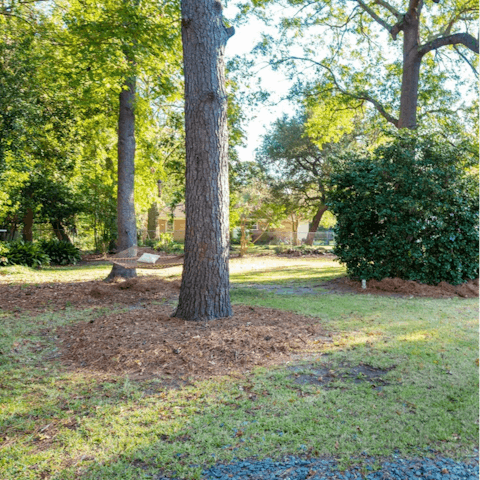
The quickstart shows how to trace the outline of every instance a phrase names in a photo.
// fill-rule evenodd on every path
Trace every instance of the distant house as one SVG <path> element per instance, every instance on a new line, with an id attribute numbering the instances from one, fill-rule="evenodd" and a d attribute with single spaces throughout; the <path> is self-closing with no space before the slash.
<path id="1" fill-rule="evenodd" d="M 172 233 L 173 237 L 175 241 L 183 242 L 185 237 L 185 226 L 186 222 L 185 211 L 185 207 L 182 203 L 181 205 L 176 206 L 173 212 L 173 222 L 172 219 L 172 211 L 168 207 L 164 207 L 159 213 L 158 221 L 160 233 Z"/>
<path id="2" fill-rule="evenodd" d="M 185 237 L 185 207 L 182 203 L 174 209 L 172 222 L 172 212 L 168 207 L 164 207 L 159 213 L 158 221 L 160 234 L 166 232 L 172 234 L 175 241 L 183 242 Z M 249 228 L 253 241 L 263 234 L 266 242 L 277 239 L 289 243 L 292 241 L 293 234 L 292 231 L 292 222 L 289 220 L 284 220 L 278 228 L 270 229 L 264 234 L 261 223 L 252 226 Z M 297 237 L 297 242 L 301 244 L 307 237 L 309 229 L 309 225 L 308 221 L 298 222 Z M 234 236 L 237 229 L 234 229 Z"/>
<path id="3" fill-rule="evenodd" d="M 259 240 L 262 241 L 269 242 L 275 240 L 279 240 L 288 243 L 292 242 L 294 235 L 293 225 L 291 220 L 286 219 L 282 221 L 280 226 L 276 228 L 269 228 L 268 231 L 264 232 L 265 228 L 261 224 L 254 225 L 251 230 L 252 238 L 255 241 L 258 237 L 263 235 L 263 239 Z M 296 237 L 296 242 L 301 243 L 308 238 L 309 226 L 309 221 L 299 221 L 297 226 Z"/>

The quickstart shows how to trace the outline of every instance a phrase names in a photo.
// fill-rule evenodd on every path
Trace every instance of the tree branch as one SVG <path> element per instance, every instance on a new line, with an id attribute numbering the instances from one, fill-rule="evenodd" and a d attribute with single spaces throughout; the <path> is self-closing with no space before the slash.
<path id="1" fill-rule="evenodd" d="M 372 9 L 365 3 L 361 0 L 356 0 L 357 2 L 363 10 L 371 16 L 377 23 L 383 27 L 389 32 L 390 32 L 393 27 L 391 26 L 378 15 L 377 15 L 373 9 Z"/>
<path id="2" fill-rule="evenodd" d="M 405 20 L 404 16 L 401 16 L 401 17 L 397 23 L 391 28 L 390 33 L 392 36 L 393 40 L 396 40 L 397 38 L 398 33 L 404 29 L 404 20 Z"/>
<path id="3" fill-rule="evenodd" d="M 295 57 L 290 57 L 291 59 L 303 61 L 308 61 L 317 65 L 326 70 L 330 73 L 332 80 L 338 90 L 343 94 L 350 97 L 355 99 L 367 101 L 372 104 L 375 108 L 388 122 L 393 124 L 396 127 L 398 127 L 398 119 L 393 116 L 386 111 L 382 104 L 372 97 L 365 92 L 355 93 L 350 92 L 344 89 L 339 85 L 333 72 L 330 67 L 323 64 L 307 58 Z"/>
<path id="4" fill-rule="evenodd" d="M 460 50 L 455 44 L 453 47 L 458 54 L 471 68 L 475 76 L 478 78 L 478 72 L 475 67 L 469 60 Z"/>
<path id="5" fill-rule="evenodd" d="M 399 21 L 402 16 L 399 11 L 394 8 L 394 7 L 384 0 L 375 0 L 375 4 L 382 6 L 388 10 L 398 19 Z"/>
<path id="6" fill-rule="evenodd" d="M 479 54 L 479 44 L 478 40 L 471 35 L 467 33 L 455 33 L 457 34 L 449 35 L 445 36 L 434 39 L 419 47 L 418 52 L 419 55 L 422 56 L 431 51 L 447 45 L 455 45 L 462 44 L 468 48 L 475 53 Z"/>

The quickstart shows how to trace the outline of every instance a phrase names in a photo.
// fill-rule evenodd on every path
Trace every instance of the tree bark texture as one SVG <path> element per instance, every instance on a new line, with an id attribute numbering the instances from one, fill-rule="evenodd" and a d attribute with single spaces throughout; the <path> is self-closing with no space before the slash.
<path id="1" fill-rule="evenodd" d="M 227 29 L 223 23 L 221 2 L 214 0 L 181 0 L 185 88 L 186 173 L 186 221 L 184 266 L 178 307 L 174 315 L 186 320 L 201 321 L 232 316 L 229 288 L 229 200 L 228 167 L 227 96 L 225 85 L 224 50 L 228 39 L 233 33 L 233 29 Z"/>
<path id="2" fill-rule="evenodd" d="M 22 232 L 23 240 L 29 242 L 33 242 L 33 229 L 34 217 L 34 213 L 33 209 L 29 207 L 23 219 L 23 228 Z"/>
<path id="3" fill-rule="evenodd" d="M 137 245 L 137 236 L 134 201 L 135 148 L 135 122 L 134 107 L 136 79 L 132 78 L 125 82 L 125 87 L 120 94 L 119 103 L 118 138 L 118 178 L 117 201 L 117 221 L 118 233 L 117 248 L 120 252 Z M 112 280 L 116 277 L 131 278 L 136 276 L 136 269 L 127 269 L 115 263 L 106 281 Z"/>
<path id="4" fill-rule="evenodd" d="M 420 43 L 419 38 L 419 12 L 416 10 L 411 10 L 404 16 L 403 34 L 404 32 L 403 47 L 403 65 L 401 91 L 399 119 L 398 122 L 398 128 L 403 128 L 414 129 L 417 125 L 417 115 L 418 93 L 420 70 L 422 58 L 418 52 Z"/>

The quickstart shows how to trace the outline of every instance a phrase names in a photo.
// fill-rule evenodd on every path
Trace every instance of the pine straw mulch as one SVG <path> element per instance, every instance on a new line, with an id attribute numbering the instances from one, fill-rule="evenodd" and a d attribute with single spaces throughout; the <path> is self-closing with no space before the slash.
<path id="1" fill-rule="evenodd" d="M 169 281 L 153 276 L 149 277 L 145 276 L 112 283 L 107 283 L 100 281 L 95 281 L 64 283 L 56 283 L 33 285 L 15 285 L 0 284 L 0 311 L 20 312 L 31 311 L 43 311 L 54 308 L 62 310 L 70 306 L 80 307 L 109 306 L 117 304 L 132 305 L 144 302 L 163 302 L 174 299 L 179 295 L 180 285 L 180 280 Z"/>
<path id="2" fill-rule="evenodd" d="M 367 281 L 367 289 L 362 289 L 361 282 L 349 279 L 348 277 L 342 277 L 317 285 L 326 289 L 331 293 L 346 294 L 344 293 L 367 294 L 381 295 L 388 296 L 412 296 L 416 297 L 449 298 L 455 297 L 466 298 L 478 298 L 479 294 L 479 279 L 472 280 L 460 285 L 452 285 L 446 282 L 440 282 L 437 286 L 423 284 L 415 281 L 405 280 L 398 278 L 385 278 L 380 281 L 372 280 Z"/>
<path id="3" fill-rule="evenodd" d="M 249 370 L 256 366 L 264 366 L 283 363 L 296 353 L 301 354 L 319 352 L 323 344 L 332 342 L 330 332 L 324 332 L 319 320 L 269 308 L 234 306 L 234 317 L 201 322 L 188 322 L 171 316 L 172 308 L 167 305 L 159 305 L 108 315 L 96 320 L 59 328 L 55 332 L 58 338 L 62 362 L 70 367 L 92 373 L 128 374 L 132 378 L 167 377 L 176 378 L 204 378 Z"/>
<path id="4" fill-rule="evenodd" d="M 321 320 L 267 308 L 242 306 L 234 306 L 234 317 L 206 322 L 188 322 L 172 317 L 172 304 L 178 297 L 180 280 L 170 281 L 152 276 L 141 277 L 109 284 L 99 281 L 62 284 L 24 285 L 0 285 L 0 310 L 11 312 L 18 316 L 27 311 L 34 313 L 54 309 L 58 311 L 70 307 L 127 307 L 124 311 L 104 315 L 91 322 L 82 322 L 44 333 L 57 336 L 61 361 L 73 369 L 101 375 L 128 375 L 132 378 L 145 379 L 151 377 L 176 380 L 190 377 L 201 378 L 247 371 L 256 366 L 265 366 L 283 363 L 296 355 L 319 353 L 332 342 L 331 333 L 323 330 Z M 407 295 L 437 297 L 478 297 L 478 280 L 459 286 L 441 284 L 435 287 L 396 279 L 385 279 L 381 282 L 369 281 L 367 290 L 362 290 L 360 283 L 342 277 L 321 285 L 334 293 L 353 293 L 403 296 Z"/>

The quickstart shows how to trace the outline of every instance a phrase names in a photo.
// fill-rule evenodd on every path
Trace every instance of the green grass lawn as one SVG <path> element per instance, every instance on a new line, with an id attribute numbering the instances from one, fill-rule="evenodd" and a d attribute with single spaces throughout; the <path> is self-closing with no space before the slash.
<path id="1" fill-rule="evenodd" d="M 68 371 L 56 361 L 55 339 L 41 334 L 44 328 L 101 317 L 109 312 L 104 309 L 67 309 L 60 312 L 50 311 L 34 317 L 27 312 L 0 312 L 0 479 L 147 479 L 164 467 L 166 473 L 175 472 L 183 478 L 200 478 L 201 467 L 236 457 L 298 455 L 335 456 L 343 467 L 362 461 L 361 453 L 382 458 L 396 451 L 406 456 L 429 456 L 438 453 L 455 458 L 470 458 L 478 446 L 478 300 L 398 298 L 334 294 L 280 295 L 255 287 L 265 285 L 312 285 L 345 273 L 339 265 L 327 259 L 305 258 L 294 259 L 262 257 L 232 260 L 232 302 L 289 310 L 314 317 L 333 335 L 322 356 L 271 369 L 262 368 L 242 376 L 191 383 L 188 387 L 166 390 L 154 379 L 136 383 L 124 377 L 87 376 Z M 0 282 L 68 282 L 104 278 L 110 269 L 107 265 L 94 267 L 70 267 L 40 271 L 15 267 L 0 269 Z M 363 364 L 386 370 L 381 388 L 373 388 L 369 382 L 356 382 L 344 375 L 351 367 Z M 336 379 L 328 386 L 296 384 L 296 377 L 327 369 Z M 154 271 L 163 277 L 180 275 L 180 267 Z"/>

